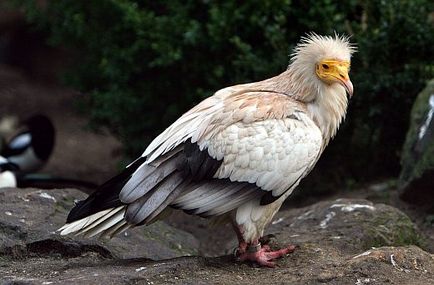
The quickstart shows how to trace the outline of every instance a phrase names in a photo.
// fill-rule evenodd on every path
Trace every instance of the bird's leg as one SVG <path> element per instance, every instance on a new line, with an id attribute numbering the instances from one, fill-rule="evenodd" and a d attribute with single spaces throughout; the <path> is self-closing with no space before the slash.
<path id="1" fill-rule="evenodd" d="M 287 247 L 276 251 L 272 251 L 268 245 L 261 246 L 261 244 L 257 239 L 251 243 L 248 244 L 247 249 L 244 253 L 239 254 L 238 259 L 241 261 L 251 261 L 255 262 L 261 266 L 272 267 L 276 266 L 272 260 L 279 258 L 285 255 L 294 251 L 295 247 L 294 245 L 290 245 Z"/>
<path id="2" fill-rule="evenodd" d="M 236 257 L 240 255 L 245 253 L 247 249 L 247 243 L 244 239 L 242 233 L 242 228 L 234 223 L 232 223 L 233 228 L 236 233 L 239 244 L 238 249 L 237 247 L 234 251 L 234 254 Z"/>

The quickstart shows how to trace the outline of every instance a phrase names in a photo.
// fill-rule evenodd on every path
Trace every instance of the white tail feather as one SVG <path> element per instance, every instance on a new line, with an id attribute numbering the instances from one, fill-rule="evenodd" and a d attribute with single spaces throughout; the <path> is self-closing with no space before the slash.
<path id="1" fill-rule="evenodd" d="M 108 210 L 101 211 L 89 216 L 71 223 L 66 224 L 57 231 L 61 231 L 61 235 L 65 235 L 79 231 L 87 225 L 95 221 L 106 214 L 107 213 L 111 211 L 113 209 L 106 209 Z"/>
<path id="2" fill-rule="evenodd" d="M 117 207 L 119 208 L 114 208 L 109 212 L 100 218 L 94 221 L 93 223 L 89 224 L 82 229 L 81 229 L 79 234 L 85 234 L 91 230 L 93 230 L 107 224 L 116 219 L 117 221 L 120 217 L 113 217 L 116 215 L 121 214 L 120 219 L 123 219 L 124 212 L 124 207 Z"/>
<path id="3" fill-rule="evenodd" d="M 121 207 L 107 209 L 96 213 L 82 219 L 66 224 L 59 229 L 61 235 L 67 235 L 72 233 L 76 233 L 76 235 L 84 234 L 87 236 L 94 236 L 98 234 L 108 230 L 112 227 L 117 225 L 119 222 L 123 221 L 125 212 L 125 206 L 119 206 Z"/>
<path id="4" fill-rule="evenodd" d="M 123 221 L 124 219 L 125 210 L 124 210 L 117 213 L 112 217 L 100 223 L 88 230 L 84 234 L 85 237 L 92 237 L 100 233 L 101 233 L 110 228 L 117 225 L 118 223 Z"/>

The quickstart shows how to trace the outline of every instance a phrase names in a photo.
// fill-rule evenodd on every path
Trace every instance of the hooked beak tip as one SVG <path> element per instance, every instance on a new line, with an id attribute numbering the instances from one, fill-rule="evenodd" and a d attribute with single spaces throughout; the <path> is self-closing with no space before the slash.
<path id="1" fill-rule="evenodd" d="M 342 84 L 350 98 L 354 95 L 353 94 L 354 91 L 352 82 L 348 79 L 349 80 L 342 81 Z"/>

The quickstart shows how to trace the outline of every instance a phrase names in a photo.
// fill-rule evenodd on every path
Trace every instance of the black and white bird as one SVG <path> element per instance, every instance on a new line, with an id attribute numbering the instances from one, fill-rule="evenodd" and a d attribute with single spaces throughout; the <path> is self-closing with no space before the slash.
<path id="1" fill-rule="evenodd" d="M 17 187 L 17 179 L 15 175 L 15 173 L 18 169 L 17 165 L 9 161 L 5 158 L 1 156 L 0 157 L 0 188 L 11 187 Z"/>
<path id="2" fill-rule="evenodd" d="M 109 237 L 128 228 L 152 223 L 167 209 L 174 208 L 205 217 L 220 216 L 232 221 L 239 240 L 238 257 L 241 261 L 250 260 L 264 266 L 274 266 L 272 260 L 293 251 L 295 247 L 291 245 L 280 250 L 272 251 L 269 246 L 259 244 L 265 229 L 286 199 L 315 165 L 330 140 L 336 133 L 346 114 L 348 100 L 353 93 L 353 86 L 349 78 L 350 58 L 354 49 L 345 37 L 324 37 L 312 34 L 297 45 L 288 69 L 277 76 L 262 81 L 223 88 L 188 111 L 151 142 L 141 157 L 124 170 L 121 174 L 104 184 L 86 200 L 78 203 L 68 216 L 66 225 L 61 228 L 61 234 L 77 233 L 92 236 L 99 234 Z"/>
<path id="3" fill-rule="evenodd" d="M 40 169 L 48 160 L 53 150 L 55 142 L 55 129 L 50 119 L 43 115 L 38 114 L 26 119 L 23 123 L 23 130 L 10 139 L 1 150 L 0 155 L 7 159 L 8 161 L 17 165 L 19 169 L 18 172 L 20 174 L 29 173 Z"/>

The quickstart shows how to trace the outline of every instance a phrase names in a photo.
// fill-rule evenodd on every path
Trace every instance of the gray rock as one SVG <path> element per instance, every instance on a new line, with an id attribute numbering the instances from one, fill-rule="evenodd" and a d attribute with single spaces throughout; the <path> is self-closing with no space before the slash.
<path id="1" fill-rule="evenodd" d="M 340 199 L 333 201 L 320 202 L 305 208 L 284 210 L 276 216 L 267 232 L 275 236 L 269 244 L 273 247 L 279 247 L 291 243 L 299 245 L 295 252 L 278 261 L 278 267 L 272 269 L 255 267 L 251 265 L 238 263 L 229 255 L 215 258 L 193 257 L 182 257 L 158 261 L 150 260 L 132 244 L 125 244 L 125 251 L 130 250 L 129 258 L 113 257 L 101 248 L 113 253 L 107 244 L 96 244 L 101 247 L 83 250 L 80 246 L 92 246 L 75 237 L 69 240 L 72 244 L 68 254 L 57 255 L 52 252 L 47 253 L 46 245 L 42 243 L 32 246 L 37 248 L 38 254 L 27 254 L 20 258 L 10 253 L 0 256 L 0 280 L 8 284 L 200 284 L 355 284 L 359 285 L 372 284 L 434 284 L 434 255 L 426 252 L 416 245 L 423 244 L 415 227 L 407 216 L 395 208 L 381 204 L 374 204 L 366 200 Z M 27 236 L 15 231 L 16 221 L 10 221 L 7 230 L 10 244 L 12 239 L 28 240 Z M 63 205 L 58 207 L 62 210 L 47 213 L 48 220 L 56 220 L 58 215 L 64 217 Z M 39 222 L 28 227 L 50 227 L 50 223 Z M 29 202 L 16 200 L 18 206 Z M 31 190 L 33 195 L 40 196 L 36 190 Z M 62 199 L 52 192 L 48 192 L 58 199 Z M 172 243 L 176 242 L 177 238 L 173 236 Z"/>
<path id="2" fill-rule="evenodd" d="M 76 190 L 52 190 L 22 189 L 1 189 L 0 194 L 0 255 L 21 259 L 36 256 L 64 257 L 68 258 L 79 257 L 85 254 L 96 254 L 104 258 L 130 258 L 138 256 L 157 260 L 197 254 L 199 243 L 191 234 L 176 229 L 162 222 L 158 222 L 148 227 L 142 227 L 129 230 L 122 234 L 117 236 L 110 240 L 86 239 L 79 237 L 61 236 L 55 231 L 65 222 L 68 211 L 73 207 L 74 199 L 83 199 L 86 195 Z"/>
<path id="3" fill-rule="evenodd" d="M 332 251 L 337 249 L 346 254 L 353 254 L 374 247 L 407 245 L 411 244 L 421 246 L 423 241 L 411 219 L 396 208 L 383 204 L 375 204 L 363 199 L 336 199 L 338 200 L 320 202 L 305 208 L 281 212 L 268 231 L 276 233 L 277 240 L 291 240 L 296 244 L 304 244 L 309 243 L 322 244 L 321 249 L 330 246 Z"/>
<path id="4" fill-rule="evenodd" d="M 402 164 L 402 170 L 400 175 L 399 184 L 402 198 L 408 201 L 421 204 L 430 203 L 434 200 L 434 188 L 433 184 L 434 178 L 434 79 L 428 83 L 426 88 L 418 95 L 412 109 L 410 126 L 407 134 L 405 143 L 403 148 L 401 160 Z"/>

